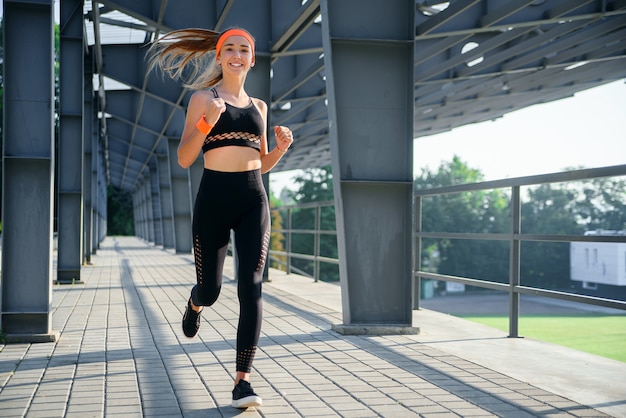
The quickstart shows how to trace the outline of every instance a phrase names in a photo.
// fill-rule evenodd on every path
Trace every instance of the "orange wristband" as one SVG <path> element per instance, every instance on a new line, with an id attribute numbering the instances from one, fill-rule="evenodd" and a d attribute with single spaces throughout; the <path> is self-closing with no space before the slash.
<path id="1" fill-rule="evenodd" d="M 205 119 L 205 115 L 202 115 L 201 117 L 196 124 L 196 127 L 202 134 L 207 135 L 209 134 L 213 127 L 214 126 L 208 123 L 207 123 Z"/>

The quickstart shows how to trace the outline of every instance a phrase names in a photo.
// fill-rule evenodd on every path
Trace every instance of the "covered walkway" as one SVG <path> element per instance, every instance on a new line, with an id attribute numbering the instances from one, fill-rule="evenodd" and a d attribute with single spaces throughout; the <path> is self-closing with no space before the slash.
<path id="1" fill-rule="evenodd" d="M 61 333 L 56 343 L 0 345 L 0 415 L 4 417 L 196 416 L 343 417 L 474 416 L 530 417 L 535 416 L 626 417 L 626 364 L 527 339 L 510 339 L 498 331 L 426 309 L 414 312 L 413 324 L 421 329 L 420 335 L 392 336 L 344 336 L 331 331 L 332 324 L 341 323 L 340 287 L 270 270 L 270 282 L 265 285 L 264 325 L 253 373 L 253 385 L 264 401 L 263 407 L 243 412 L 230 407 L 236 322 L 238 306 L 232 268 L 226 270 L 222 296 L 212 309 L 206 309 L 198 338 L 188 339 L 181 334 L 180 323 L 185 301 L 195 276 L 192 255 L 178 255 L 133 237 L 107 237 L 84 271 L 82 283 L 53 286 L 52 329 Z"/>

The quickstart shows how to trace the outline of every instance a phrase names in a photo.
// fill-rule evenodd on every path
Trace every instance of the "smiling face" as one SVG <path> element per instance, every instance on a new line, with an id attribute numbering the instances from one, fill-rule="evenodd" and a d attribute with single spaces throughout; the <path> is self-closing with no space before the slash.
<path id="1" fill-rule="evenodd" d="M 225 39 L 225 40 L 220 50 L 219 56 L 216 57 L 216 62 L 222 65 L 222 72 L 228 71 L 239 72 L 248 70 L 255 60 L 249 40 L 245 36 L 234 35 Z"/>

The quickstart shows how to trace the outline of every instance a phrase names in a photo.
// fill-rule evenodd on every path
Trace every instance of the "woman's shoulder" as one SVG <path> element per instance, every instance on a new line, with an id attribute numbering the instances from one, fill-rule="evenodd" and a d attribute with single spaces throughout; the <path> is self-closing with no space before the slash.
<path id="1" fill-rule="evenodd" d="M 193 92 L 189 99 L 188 106 L 189 107 L 204 106 L 204 105 L 207 101 L 208 98 L 213 97 L 211 91 L 209 90 L 198 90 L 194 92 Z"/>
<path id="2" fill-rule="evenodd" d="M 267 104 L 261 99 L 255 97 L 251 97 L 252 102 L 256 105 L 257 108 L 263 112 L 266 112 L 267 110 Z"/>
<path id="3" fill-rule="evenodd" d="M 203 89 L 201 90 L 197 90 L 193 92 L 190 98 L 190 100 L 194 99 L 195 98 L 203 98 L 208 96 L 213 97 L 213 94 L 211 90 L 209 89 Z"/>

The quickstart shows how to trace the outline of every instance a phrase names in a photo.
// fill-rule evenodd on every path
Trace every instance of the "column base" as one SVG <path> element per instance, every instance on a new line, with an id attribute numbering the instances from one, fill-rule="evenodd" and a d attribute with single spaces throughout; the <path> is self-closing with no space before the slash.
<path id="1" fill-rule="evenodd" d="M 29 333 L 3 334 L 2 339 L 5 344 L 20 343 L 45 343 L 54 342 L 58 341 L 60 335 L 59 331 L 51 331 L 50 333 L 42 334 L 27 334 Z"/>
<path id="2" fill-rule="evenodd" d="M 56 279 L 55 284 L 73 284 L 82 283 L 81 278 L 81 269 L 57 269 L 57 275 Z"/>
<path id="3" fill-rule="evenodd" d="M 85 284 L 85 281 L 73 279 L 68 279 L 70 280 L 64 279 L 57 279 L 53 281 L 53 284 L 58 285 L 81 285 Z"/>
<path id="4" fill-rule="evenodd" d="M 344 324 L 332 324 L 332 330 L 343 335 L 378 335 L 376 336 L 385 335 L 418 335 L 420 332 L 420 328 L 406 325 L 382 324 L 352 324 L 348 325 Z"/>

